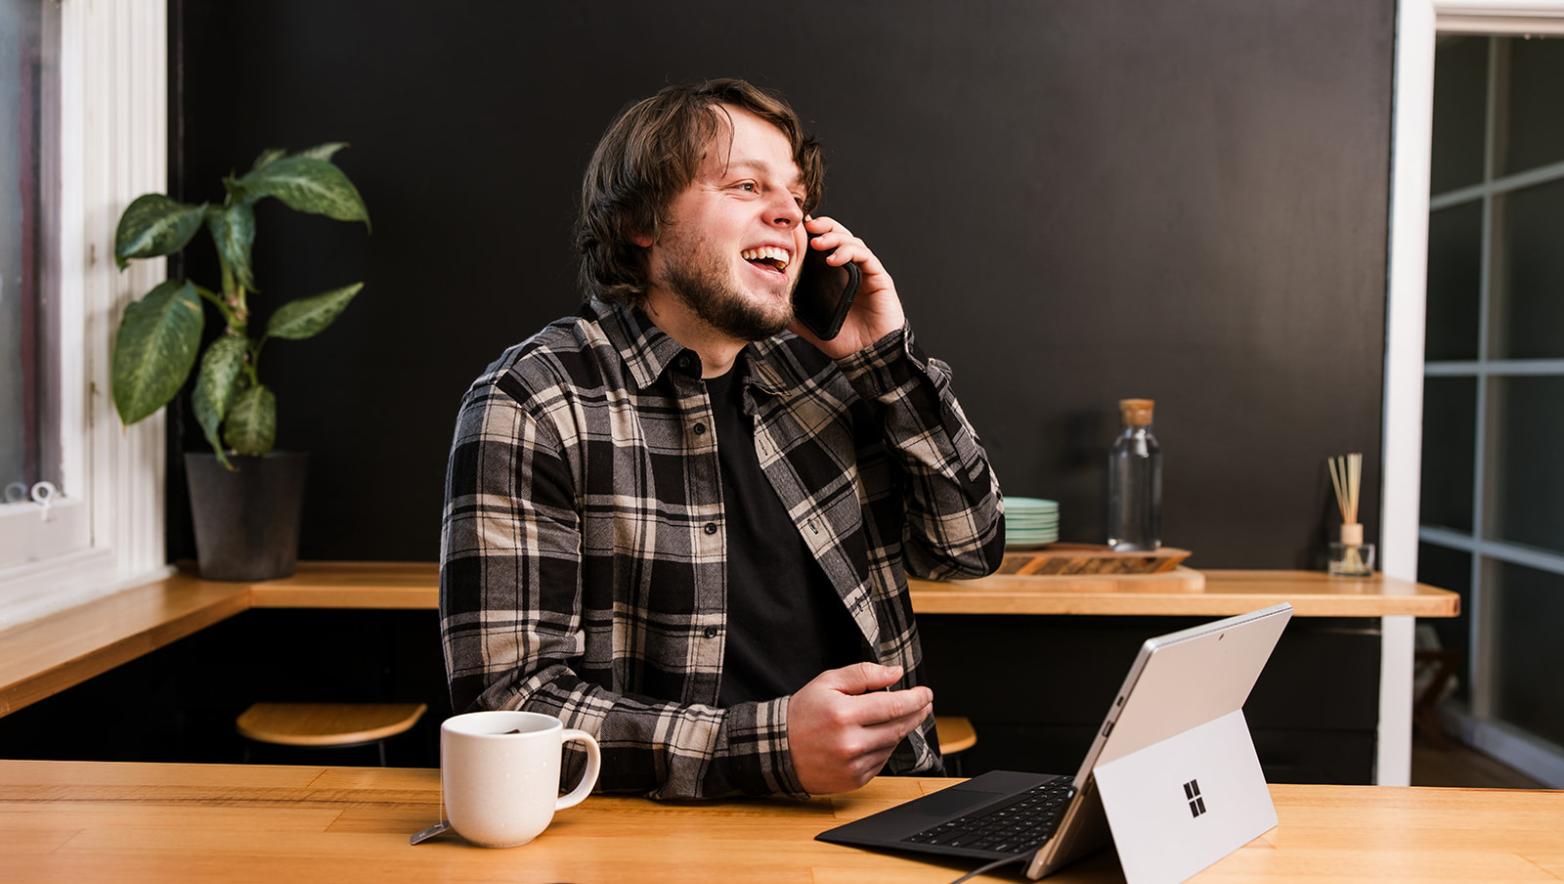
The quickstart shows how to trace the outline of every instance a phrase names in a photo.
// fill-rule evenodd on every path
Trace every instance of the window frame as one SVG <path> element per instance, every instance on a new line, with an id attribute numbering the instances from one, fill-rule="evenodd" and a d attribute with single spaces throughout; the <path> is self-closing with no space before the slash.
<path id="1" fill-rule="evenodd" d="M 1564 35 L 1564 0 L 1398 0 L 1393 110 L 1390 221 L 1388 251 L 1381 549 L 1384 574 L 1409 579 L 1416 578 L 1419 541 L 1429 539 L 1419 521 L 1424 354 L 1435 47 L 1439 33 L 1508 36 L 1532 34 Z M 1394 698 L 1411 696 L 1414 617 L 1386 617 L 1382 618 L 1381 701 L 1375 782 L 1388 785 L 1407 785 L 1410 772 L 1411 711 Z M 1564 759 L 1502 725 L 1456 711 L 1446 718 L 1466 741 L 1543 780 L 1564 781 Z M 1436 533 L 1435 540 L 1455 540 Z"/>
<path id="2" fill-rule="evenodd" d="M 140 261 L 119 272 L 113 259 L 114 230 L 121 211 L 140 193 L 167 191 L 167 5 L 124 0 L 41 0 L 45 13 L 44 31 L 57 60 L 56 94 L 43 106 L 55 108 L 54 144 L 42 150 L 40 179 L 45 187 L 43 279 L 52 300 L 40 313 L 49 339 L 45 397 L 46 467 L 58 463 L 59 477 L 43 476 L 69 493 L 49 510 L 54 528 L 44 529 L 52 554 L 0 569 L 0 630 L 172 573 L 166 562 L 164 523 L 165 430 L 162 411 L 135 426 L 122 427 L 111 401 L 109 371 L 113 335 L 126 306 L 166 276 L 165 261 Z M 0 528 L 11 545 L 37 543 L 42 518 L 36 505 L 0 505 Z"/>

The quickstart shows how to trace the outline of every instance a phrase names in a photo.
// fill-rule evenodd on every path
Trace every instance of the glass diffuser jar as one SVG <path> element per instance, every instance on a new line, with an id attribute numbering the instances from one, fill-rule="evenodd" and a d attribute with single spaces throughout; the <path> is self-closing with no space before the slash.
<path id="1" fill-rule="evenodd" d="M 1375 544 L 1362 542 L 1363 530 L 1361 523 L 1348 523 L 1341 526 L 1341 541 L 1330 544 L 1327 571 L 1331 576 L 1352 577 L 1367 577 L 1373 575 L 1375 560 Z"/>

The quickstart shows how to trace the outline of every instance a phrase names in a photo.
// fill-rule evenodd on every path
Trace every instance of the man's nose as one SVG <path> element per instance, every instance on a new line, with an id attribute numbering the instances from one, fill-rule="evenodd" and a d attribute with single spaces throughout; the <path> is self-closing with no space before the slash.
<path id="1" fill-rule="evenodd" d="M 788 229 L 799 226 L 803 220 L 803 210 L 790 193 L 782 195 L 780 203 L 771 210 L 771 223 Z"/>

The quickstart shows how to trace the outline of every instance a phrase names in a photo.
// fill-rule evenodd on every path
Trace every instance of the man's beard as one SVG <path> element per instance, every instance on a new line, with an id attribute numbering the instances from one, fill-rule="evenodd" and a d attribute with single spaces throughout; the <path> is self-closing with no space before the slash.
<path id="1" fill-rule="evenodd" d="M 667 287 L 702 320 L 721 332 L 739 340 L 756 341 L 776 335 L 788 327 L 792 320 L 791 299 L 785 300 L 786 309 L 771 313 L 748 299 L 732 285 L 726 267 L 718 255 L 691 247 L 682 255 L 669 261 L 665 273 Z"/>

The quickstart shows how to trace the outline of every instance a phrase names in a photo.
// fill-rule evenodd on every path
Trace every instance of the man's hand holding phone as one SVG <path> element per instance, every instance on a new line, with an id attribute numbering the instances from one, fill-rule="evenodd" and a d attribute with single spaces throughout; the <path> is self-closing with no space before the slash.
<path id="1" fill-rule="evenodd" d="M 860 271 L 860 282 L 855 300 L 839 333 L 829 341 L 822 340 L 796 320 L 790 328 L 833 359 L 843 358 L 868 347 L 903 326 L 905 318 L 892 278 L 866 244 L 831 217 L 806 217 L 804 228 L 809 237 L 806 247 L 818 251 L 831 252 L 826 263 L 835 268 L 852 261 Z"/>
<path id="2" fill-rule="evenodd" d="M 923 686 L 897 691 L 887 690 L 903 676 L 902 668 L 865 662 L 821 673 L 788 699 L 788 740 L 797 778 L 805 791 L 816 795 L 858 789 L 879 773 L 900 741 L 932 713 L 933 691 Z"/>

